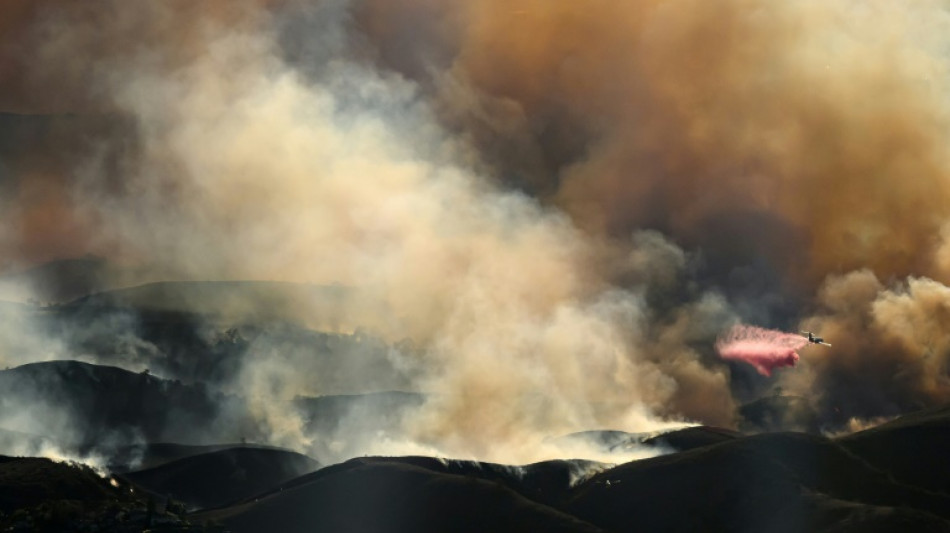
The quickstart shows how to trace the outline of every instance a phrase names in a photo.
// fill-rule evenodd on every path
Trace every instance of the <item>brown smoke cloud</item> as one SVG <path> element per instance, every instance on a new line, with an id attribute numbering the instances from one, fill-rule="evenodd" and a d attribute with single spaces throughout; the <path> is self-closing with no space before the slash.
<path id="1" fill-rule="evenodd" d="M 123 123 L 84 144 L 84 126 L 62 140 L 69 153 L 43 180 L 33 177 L 52 148 L 13 150 L 2 217 L 33 229 L 0 234 L 4 254 L 25 262 L 88 251 L 149 264 L 156 276 L 187 279 L 265 279 L 354 286 L 367 304 L 351 327 L 364 326 L 391 342 L 411 338 L 426 371 L 416 385 L 436 397 L 410 427 L 419 443 L 487 457 L 499 442 L 523 443 L 538 435 L 598 427 L 647 428 L 666 416 L 730 425 L 735 405 L 728 370 L 711 356 L 712 340 L 735 316 L 731 301 L 714 290 L 748 278 L 752 297 L 781 299 L 825 284 L 817 300 L 825 311 L 805 323 L 834 342 L 870 330 L 882 377 L 897 365 L 911 373 L 880 400 L 866 397 L 848 416 L 868 416 L 943 398 L 926 339 L 892 330 L 921 309 L 940 308 L 942 284 L 946 276 L 946 225 L 950 207 L 944 98 L 948 80 L 940 59 L 948 18 L 938 2 L 921 1 L 910 8 L 890 2 L 655 1 L 311 2 L 174 2 L 142 4 L 104 0 L 96 3 L 6 3 L 0 72 L 19 81 L 0 89 L 0 108 L 23 113 L 78 113 Z M 789 387 L 839 403 L 854 377 L 858 349 L 843 344 L 840 358 L 819 355 Z M 248 369 L 246 384 L 264 402 L 312 392 L 305 377 L 265 365 Z M 888 288 L 877 280 L 910 277 L 906 289 Z M 255 385 L 260 375 L 277 376 L 285 386 Z M 869 308 L 882 317 L 878 325 L 859 321 Z M 34 204 L 23 201 L 30 189 L 41 193 Z"/>
<path id="2" fill-rule="evenodd" d="M 357 27 L 362 37 L 348 40 L 354 49 L 372 48 L 378 64 L 394 69 L 429 88 L 442 121 L 473 143 L 498 176 L 565 208 L 579 226 L 623 237 L 642 226 L 657 228 L 689 248 L 701 248 L 716 261 L 735 263 L 761 256 L 782 273 L 815 288 L 826 274 L 869 267 L 880 276 L 926 274 L 942 279 L 943 264 L 933 258 L 948 201 L 942 91 L 945 85 L 936 35 L 947 20 L 937 2 L 920 2 L 911 9 L 887 3 L 823 5 L 740 0 L 714 5 L 695 1 L 663 2 L 480 2 L 475 4 L 418 0 L 397 5 L 386 2 L 339 3 L 340 27 Z M 7 2 L 2 69 L 20 83 L 4 85 L 7 109 L 55 109 L 114 108 L 108 83 L 122 71 L 116 64 L 145 63 L 151 71 L 171 72 L 211 53 L 209 47 L 223 28 L 233 35 L 260 33 L 269 16 L 288 10 L 334 11 L 330 2 L 170 2 L 132 9 L 109 4 Z M 37 102 L 17 104 L 23 93 Z M 755 230 L 767 224 L 766 236 Z"/>
<path id="3" fill-rule="evenodd" d="M 820 311 L 802 323 L 804 327 L 814 329 L 835 340 L 832 351 L 814 348 L 802 352 L 802 373 L 786 373 L 784 384 L 795 392 L 815 398 L 823 413 L 841 423 L 851 417 L 866 418 L 894 414 L 950 402 L 950 380 L 947 373 L 950 360 L 950 336 L 945 329 L 950 306 L 950 288 L 930 279 L 912 277 L 903 282 L 886 285 L 867 269 L 829 278 L 819 293 Z"/>
<path id="4" fill-rule="evenodd" d="M 5 207 L 0 214 L 0 251 L 5 271 L 17 270 L 31 264 L 89 253 L 116 258 L 122 248 L 112 238 L 112 221 L 101 221 L 95 211 L 73 197 L 80 186 L 77 175 L 90 158 L 96 159 L 110 187 L 122 189 L 123 160 L 135 157 L 135 122 L 115 104 L 112 84 L 122 82 L 113 78 L 129 75 L 130 64 L 148 64 L 149 68 L 170 72 L 207 53 L 206 46 L 223 27 L 236 32 L 251 31 L 259 17 L 258 7 L 267 2 L 202 2 L 172 1 L 132 7 L 111 1 L 88 2 L 11 0 L 0 5 L 0 133 L 0 155 L 4 164 L 0 172 L 0 193 Z"/>
<path id="5" fill-rule="evenodd" d="M 129 122 L 130 150 L 87 150 L 77 164 L 67 164 L 68 179 L 60 180 L 76 213 L 95 214 L 94 240 L 115 242 L 113 255 L 147 262 L 158 274 L 186 279 L 264 279 L 350 285 L 368 304 L 349 327 L 366 327 L 392 343 L 408 337 L 420 348 L 408 354 L 423 371 L 414 385 L 432 399 L 406 428 L 414 442 L 453 454 L 518 461 L 538 458 L 532 446 L 546 437 L 594 427 L 646 430 L 668 425 L 657 413 L 676 419 L 695 415 L 726 424 L 732 416 L 724 369 L 704 367 L 699 352 L 680 338 L 694 323 L 657 324 L 641 292 L 676 278 L 684 266 L 679 249 L 658 235 L 640 239 L 643 252 L 618 269 L 628 278 L 642 281 L 626 289 L 612 288 L 600 275 L 605 257 L 623 257 L 577 229 L 569 218 L 523 194 L 502 189 L 478 173 L 480 155 L 464 137 L 449 136 L 417 84 L 342 53 L 339 35 L 320 33 L 310 45 L 331 55 L 328 62 L 308 76 L 287 64 L 278 37 L 263 29 L 281 26 L 265 12 L 254 12 L 254 24 L 225 26 L 214 14 L 167 6 L 144 8 L 109 2 L 121 30 L 92 46 L 91 56 L 108 72 L 95 76 L 100 105 Z M 273 426 L 276 439 L 285 444 L 307 445 L 299 425 L 282 405 L 296 394 L 323 394 L 311 379 L 278 367 L 280 361 L 255 357 L 235 387 L 258 403 L 255 412 Z M 75 27 L 41 51 L 64 62 L 73 48 L 82 60 L 96 19 L 67 9 L 39 26 L 55 26 L 57 17 L 74 17 Z M 688 312 L 698 321 L 721 322 L 730 318 L 725 302 L 713 301 Z M 349 11 L 329 8 L 319 14 L 343 26 Z M 697 401 L 697 389 L 719 396 L 713 404 Z M 145 33 L 140 48 L 132 45 L 135 27 Z M 56 62 L 41 62 L 42 75 L 52 75 Z M 178 44 L 179 31 L 199 41 Z M 180 31 L 173 21 L 197 18 Z M 68 220 L 68 216 L 46 209 L 52 219 Z M 111 148 L 119 135 L 101 141 Z"/>
<path id="6" fill-rule="evenodd" d="M 827 318 L 806 320 L 805 325 L 841 342 L 843 352 L 814 350 L 803 375 L 789 374 L 795 393 L 824 397 L 822 410 L 828 417 L 875 416 L 946 401 L 945 366 L 930 340 L 903 332 L 895 342 L 893 328 L 931 330 L 931 319 L 914 310 L 943 306 L 943 284 L 914 275 L 946 281 L 948 187 L 946 74 L 941 43 L 950 19 L 943 4 L 767 2 L 745 1 L 715 2 L 481 2 L 467 7 L 451 63 L 435 80 L 448 121 L 469 135 L 498 171 L 500 179 L 535 193 L 566 210 L 580 227 L 599 234 L 621 236 L 643 226 L 658 228 L 681 244 L 702 250 L 712 271 L 730 282 L 748 283 L 753 298 L 770 299 L 769 272 L 778 271 L 778 290 L 786 295 L 825 286 L 818 298 L 821 306 L 837 306 L 863 294 L 862 310 L 834 311 Z M 907 280 L 903 289 L 876 283 L 840 282 L 866 278 Z M 854 323 L 873 303 L 876 320 L 871 326 Z M 390 45 L 389 33 L 380 32 L 382 49 Z M 866 383 L 859 376 L 865 369 L 872 374 Z M 871 339 L 849 347 L 852 338 Z M 884 385 L 891 374 L 901 378 Z"/>
<path id="7" fill-rule="evenodd" d="M 549 196 L 549 200 L 565 208 L 582 227 L 621 236 L 644 225 L 662 230 L 684 244 L 723 252 L 733 264 L 759 253 L 785 274 L 814 287 L 829 273 L 869 267 L 881 276 L 939 272 L 932 260 L 938 230 L 948 214 L 945 89 L 947 81 L 939 39 L 948 17 L 939 2 L 920 2 L 911 7 L 887 2 L 825 4 L 758 0 L 657 2 L 646 0 L 621 3 L 595 0 L 587 2 L 480 2 L 457 8 L 463 19 L 457 43 L 432 45 L 457 49 L 440 102 L 495 161 L 503 177 Z M 396 29 L 385 26 L 385 8 L 367 17 L 383 51 L 395 45 Z M 779 245 L 755 233 L 755 213 L 776 219 L 770 225 L 785 232 Z M 705 229 L 731 217 L 739 219 L 725 235 Z M 409 73 L 419 70 L 402 59 L 388 64 Z M 430 5 L 430 14 L 445 9 Z"/>
<path id="8" fill-rule="evenodd" d="M 109 87 L 110 78 L 123 72 L 117 67 L 129 62 L 148 63 L 152 68 L 173 70 L 208 52 L 207 46 L 218 31 L 243 32 L 259 30 L 260 8 L 278 2 L 255 0 L 189 2 L 185 0 L 170 0 L 131 7 L 112 0 L 97 0 L 91 2 L 8 0 L 0 8 L 0 75 L 4 81 L 0 94 L 0 110 L 19 113 L 84 112 L 113 109 Z"/>

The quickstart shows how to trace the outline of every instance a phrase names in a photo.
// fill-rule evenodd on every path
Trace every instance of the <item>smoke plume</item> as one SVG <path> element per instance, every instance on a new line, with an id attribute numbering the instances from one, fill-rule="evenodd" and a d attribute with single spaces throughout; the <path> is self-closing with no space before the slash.
<path id="1" fill-rule="evenodd" d="M 111 286 L 162 280 L 263 280 L 347 288 L 337 307 L 306 304 L 292 310 L 300 326 L 379 340 L 380 346 L 338 353 L 372 353 L 373 364 L 348 363 L 340 380 L 305 372 L 307 354 L 334 351 L 287 348 L 280 335 L 258 335 L 242 347 L 243 360 L 215 385 L 258 402 L 251 408 L 281 444 L 308 446 L 307 426 L 285 407 L 299 396 L 376 391 L 392 383 L 428 398 L 403 424 L 412 446 L 499 461 L 533 458 L 529 444 L 548 436 L 599 427 L 643 432 L 684 419 L 730 426 L 737 405 L 770 385 L 723 362 L 713 347 L 718 332 L 741 319 L 773 327 L 821 330 L 835 347 L 807 355 L 797 371 L 782 373 L 782 387 L 819 400 L 822 413 L 867 419 L 950 398 L 939 318 L 948 301 L 950 190 L 947 95 L 950 83 L 944 60 L 950 17 L 942 2 L 724 0 L 634 0 L 630 2 L 299 0 L 134 3 L 112 0 L 84 2 L 11 0 L 0 11 L 0 127 L 0 267 L 5 275 L 51 260 L 95 254 L 116 267 Z M 744 333 L 724 355 L 750 362 L 762 375 L 795 362 L 797 345 L 785 344 L 760 356 L 769 340 Z M 21 333 L 40 330 L 32 325 L 3 331 L 4 361 L 23 361 Z M 236 303 L 226 323 L 200 324 L 195 331 L 225 331 L 239 326 L 244 309 Z M 138 360 L 155 346 L 131 341 Z M 57 353 L 70 350 L 56 338 Z"/>
<path id="2" fill-rule="evenodd" d="M 829 422 L 847 423 L 853 418 L 866 419 L 897 414 L 950 401 L 950 364 L 950 339 L 945 328 L 947 313 L 950 308 L 950 288 L 927 278 L 910 278 L 905 281 L 885 285 L 870 271 L 864 270 L 829 278 L 819 293 L 820 310 L 803 322 L 804 327 L 822 331 L 824 337 L 834 345 L 833 349 L 808 352 L 797 372 L 783 375 L 783 385 L 787 390 L 814 398 Z"/>

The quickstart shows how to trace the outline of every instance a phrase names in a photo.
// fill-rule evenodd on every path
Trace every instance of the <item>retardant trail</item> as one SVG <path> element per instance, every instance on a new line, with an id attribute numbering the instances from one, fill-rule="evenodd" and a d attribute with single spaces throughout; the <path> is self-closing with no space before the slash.
<path id="1" fill-rule="evenodd" d="M 807 344 L 808 340 L 798 335 L 780 331 L 739 324 L 732 327 L 717 339 L 716 348 L 722 359 L 742 361 L 752 365 L 761 375 L 770 376 L 774 369 L 787 366 L 794 366 L 799 359 L 799 355 L 796 351 Z"/>

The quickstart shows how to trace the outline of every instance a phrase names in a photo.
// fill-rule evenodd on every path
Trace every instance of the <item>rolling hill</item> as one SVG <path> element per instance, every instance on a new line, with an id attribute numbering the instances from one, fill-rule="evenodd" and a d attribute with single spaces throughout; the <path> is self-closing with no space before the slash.
<path id="1" fill-rule="evenodd" d="M 322 530 L 351 531 L 510 531 L 533 530 L 674 531 L 881 532 L 950 530 L 950 497 L 931 484 L 946 479 L 940 432 L 950 418 L 945 408 L 905 416 L 880 427 L 836 440 L 804 433 L 768 433 L 746 436 L 718 428 L 688 428 L 654 438 L 668 438 L 667 445 L 679 441 L 685 451 L 614 466 L 573 461 L 551 461 L 522 467 L 421 457 L 372 457 L 355 459 L 308 474 L 233 506 L 197 513 L 196 519 L 217 519 L 235 531 L 261 531 L 271 522 L 288 531 Z M 915 461 L 894 461 L 908 449 L 918 449 Z M 903 445 L 891 448 L 883 439 L 904 439 Z M 866 457 L 860 453 L 867 443 L 876 443 Z M 493 509 L 479 516 L 473 508 Z"/>
<path id="2" fill-rule="evenodd" d="M 156 494 L 167 495 L 194 508 L 216 507 L 261 493 L 289 480 L 313 471 L 319 467 L 319 463 L 303 455 L 287 450 L 243 446 L 224 449 L 183 458 L 151 468 L 127 473 L 119 476 L 136 486 Z"/>
<path id="3" fill-rule="evenodd" d="M 146 373 L 134 373 L 115 367 L 88 364 L 75 361 L 52 361 L 24 365 L 0 372 L 0 388 L 4 393 L 0 398 L 0 427 L 40 435 L 71 446 L 80 452 L 94 449 L 106 443 L 111 447 L 138 441 L 154 442 L 173 441 L 196 444 L 239 441 L 243 435 L 243 407 L 241 399 L 215 392 L 200 384 L 188 385 L 177 381 L 161 379 Z"/>
<path id="4" fill-rule="evenodd" d="M 844 448 L 893 476 L 896 480 L 950 495 L 950 467 L 940 460 L 950 449 L 950 406 L 944 406 L 909 414 L 872 428 L 840 438 L 836 441 Z"/>
<path id="5" fill-rule="evenodd" d="M 347 287 L 336 285 L 326 286 L 288 282 L 266 281 L 164 281 L 95 293 L 77 299 L 65 304 L 67 308 L 121 307 L 143 311 L 184 313 L 258 320 L 294 320 L 304 316 L 317 316 L 329 314 L 336 316 L 345 316 L 346 306 L 354 303 L 354 292 Z"/>
<path id="6" fill-rule="evenodd" d="M 265 531 L 302 532 L 306 531 L 365 532 L 507 532 L 540 531 L 559 533 L 597 532 L 601 530 L 572 516 L 524 497 L 502 484 L 477 477 L 437 472 L 411 464 L 395 461 L 348 463 L 343 467 L 325 469 L 301 482 L 232 507 L 199 513 L 192 517 L 196 520 L 217 520 L 235 533 Z"/>
<path id="7" fill-rule="evenodd" d="M 650 531 L 714 530 L 719 531 L 818 531 L 832 528 L 855 518 L 852 514 L 900 507 L 922 525 L 937 523 L 950 527 L 950 497 L 899 483 L 826 438 L 798 433 L 773 433 L 740 438 L 693 450 L 625 464 L 600 473 L 579 485 L 566 509 L 577 516 L 610 530 L 641 528 Z M 843 508 L 834 502 L 848 502 Z"/>

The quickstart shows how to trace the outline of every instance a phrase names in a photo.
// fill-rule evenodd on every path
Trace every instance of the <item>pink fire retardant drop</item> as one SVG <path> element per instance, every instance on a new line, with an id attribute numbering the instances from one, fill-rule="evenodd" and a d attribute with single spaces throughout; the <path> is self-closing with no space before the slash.
<path id="1" fill-rule="evenodd" d="M 726 360 L 742 361 L 752 365 L 761 375 L 768 376 L 777 368 L 795 365 L 799 359 L 799 355 L 796 351 L 807 344 L 808 340 L 801 336 L 780 331 L 739 324 L 732 327 L 717 339 L 716 348 L 720 356 Z"/>

